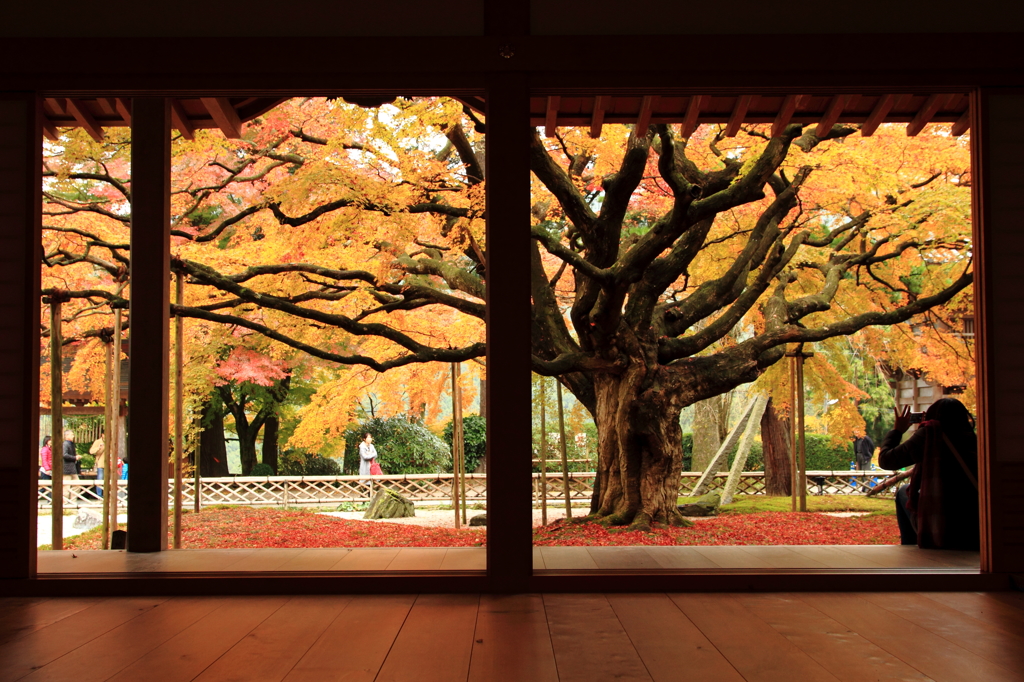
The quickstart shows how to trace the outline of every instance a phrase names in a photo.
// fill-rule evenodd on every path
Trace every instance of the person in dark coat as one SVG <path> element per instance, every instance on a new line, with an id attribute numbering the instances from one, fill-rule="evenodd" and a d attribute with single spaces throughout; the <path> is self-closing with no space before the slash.
<path id="1" fill-rule="evenodd" d="M 81 456 L 77 454 L 74 439 L 74 432 L 71 430 L 65 430 L 64 435 L 65 439 L 62 447 L 63 475 L 64 481 L 75 480 L 79 479 L 78 469 Z M 72 488 L 70 485 L 64 485 L 64 495 L 69 501 L 73 499 Z"/>
<path id="2" fill-rule="evenodd" d="M 854 444 L 854 450 L 857 469 L 863 471 L 867 471 L 871 470 L 871 464 L 875 448 L 875 444 L 869 436 L 866 435 L 855 439 Z"/>
<path id="3" fill-rule="evenodd" d="M 943 398 L 931 405 L 925 413 L 923 422 L 906 442 L 900 442 L 911 424 L 909 406 L 901 414 L 897 408 L 894 427 L 885 437 L 880 447 L 879 462 L 883 468 L 894 470 L 914 466 L 909 485 L 900 488 L 896 497 L 896 509 L 902 544 L 916 544 L 922 548 L 976 550 L 980 547 L 980 521 L 977 476 L 978 467 L 977 444 L 973 418 L 962 403 L 953 398 Z"/>

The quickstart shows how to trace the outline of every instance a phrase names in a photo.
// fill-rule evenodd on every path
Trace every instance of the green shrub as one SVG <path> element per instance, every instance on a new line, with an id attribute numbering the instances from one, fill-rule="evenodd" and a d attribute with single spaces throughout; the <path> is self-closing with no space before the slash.
<path id="1" fill-rule="evenodd" d="M 449 446 L 420 423 L 410 421 L 403 417 L 397 416 L 389 418 L 374 418 L 349 427 L 345 433 L 344 471 L 356 474 L 359 469 L 358 445 L 366 431 L 372 434 L 378 455 L 378 462 L 385 474 L 420 473 L 439 473 L 451 471 L 452 461 Z"/>
<path id="2" fill-rule="evenodd" d="M 485 457 L 486 451 L 486 419 L 479 415 L 472 415 L 462 418 L 465 448 L 466 472 L 470 473 L 474 472 Z M 452 446 L 453 420 L 449 420 L 445 425 L 443 434 L 444 440 L 450 450 Z"/>
<path id="3" fill-rule="evenodd" d="M 251 476 L 273 476 L 274 474 L 273 468 L 268 464 L 260 462 L 255 464 L 248 475 Z"/>
<path id="4" fill-rule="evenodd" d="M 305 461 L 303 463 L 303 472 L 299 475 L 318 476 L 336 476 L 342 474 L 342 469 L 338 461 L 333 458 L 326 458 L 315 453 L 311 453 L 306 455 Z"/>

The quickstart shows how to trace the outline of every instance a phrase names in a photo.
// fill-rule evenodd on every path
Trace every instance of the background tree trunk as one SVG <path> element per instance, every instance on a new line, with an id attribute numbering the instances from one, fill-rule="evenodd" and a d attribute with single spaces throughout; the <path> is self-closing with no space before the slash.
<path id="1" fill-rule="evenodd" d="M 266 420 L 264 425 L 261 460 L 263 463 L 271 466 L 276 475 L 278 472 L 278 457 L 279 451 L 278 442 L 279 420 L 276 415 L 270 415 Z"/>
<path id="2" fill-rule="evenodd" d="M 229 475 L 224 431 L 223 412 L 211 403 L 207 403 L 202 418 L 203 427 L 201 432 L 199 445 L 200 459 L 200 473 L 202 477 L 225 477 Z"/>
<path id="3" fill-rule="evenodd" d="M 728 434 L 729 416 L 732 399 L 732 393 L 728 392 L 696 403 L 693 426 L 693 450 L 691 471 L 704 471 L 711 461 L 723 441 Z M 728 469 L 728 464 L 723 462 L 723 471 Z"/>
<path id="4" fill-rule="evenodd" d="M 790 419 L 783 417 L 775 408 L 770 398 L 761 419 L 761 431 L 765 476 L 766 495 L 789 496 L 791 492 L 790 455 L 791 451 L 790 434 Z"/>

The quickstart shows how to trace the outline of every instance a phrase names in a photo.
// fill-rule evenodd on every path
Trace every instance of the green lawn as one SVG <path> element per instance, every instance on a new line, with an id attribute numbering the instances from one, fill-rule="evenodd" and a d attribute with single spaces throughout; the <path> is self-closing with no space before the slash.
<path id="1" fill-rule="evenodd" d="M 807 495 L 807 511 L 818 512 L 841 512 L 845 511 L 868 512 L 885 515 L 895 515 L 894 501 L 890 499 L 867 498 L 861 495 Z M 720 508 L 722 513 L 786 512 L 791 510 L 791 497 L 772 497 L 761 495 L 739 495 L 734 498 L 734 502 Z M 678 503 L 683 504 L 690 502 L 690 498 L 680 497 Z"/>

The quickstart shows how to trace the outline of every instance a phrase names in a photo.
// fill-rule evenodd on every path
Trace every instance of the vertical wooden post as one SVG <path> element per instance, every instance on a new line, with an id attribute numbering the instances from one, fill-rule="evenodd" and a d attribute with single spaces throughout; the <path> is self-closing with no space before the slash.
<path id="1" fill-rule="evenodd" d="M 111 421 L 110 438 L 111 448 L 107 451 L 108 467 L 113 466 L 114 472 L 110 478 L 110 489 L 109 493 L 111 503 L 109 509 L 110 519 L 108 525 L 112 534 L 117 529 L 119 482 L 119 478 L 116 467 L 122 453 L 120 445 L 121 441 L 121 361 L 122 339 L 122 308 L 115 308 L 114 313 L 111 383 Z"/>
<path id="2" fill-rule="evenodd" d="M 139 97 L 132 100 L 132 183 L 130 297 L 131 378 L 128 404 L 129 504 L 128 550 L 134 552 L 161 551 L 167 547 L 168 421 L 170 270 L 170 101 L 162 97 Z"/>
<path id="3" fill-rule="evenodd" d="M 797 511 L 797 454 L 798 450 L 797 437 L 798 432 L 796 412 L 796 406 L 799 401 L 796 378 L 796 367 L 797 359 L 796 355 L 790 355 L 789 370 L 789 385 L 791 393 L 790 448 L 791 505 L 791 511 Z"/>
<path id="4" fill-rule="evenodd" d="M 452 503 L 454 515 L 455 528 L 460 530 L 461 526 L 458 451 L 458 431 L 457 406 L 460 401 L 458 393 L 459 389 L 456 364 L 452 362 L 450 367 L 451 379 L 453 432 L 452 437 L 453 474 L 452 485 Z"/>
<path id="5" fill-rule="evenodd" d="M 531 204 L 529 83 L 525 72 L 490 73 L 487 84 L 487 152 L 486 156 L 487 256 L 487 449 L 488 490 L 487 567 L 490 589 L 495 592 L 526 592 L 533 569 L 531 484 L 531 373 L 530 240 L 524 237 L 522 226 L 529 224 Z"/>
<path id="6" fill-rule="evenodd" d="M 175 422 L 174 459 L 174 509 L 173 532 L 173 548 L 180 549 L 181 545 L 182 485 L 183 427 L 183 372 L 184 318 L 180 315 L 175 315 L 175 382 L 174 405 Z M 177 272 L 175 278 L 175 301 L 178 306 L 183 306 L 183 273 Z"/>
<path id="7" fill-rule="evenodd" d="M 547 480 L 546 471 L 547 453 L 546 446 L 547 442 L 546 433 L 546 413 L 545 409 L 546 395 L 546 385 L 545 377 L 541 376 L 539 382 L 541 399 L 540 408 L 540 482 L 540 493 L 542 517 L 542 525 L 547 526 Z"/>
<path id="8" fill-rule="evenodd" d="M 806 491 L 805 425 L 804 420 L 804 376 L 803 367 L 805 359 L 805 354 L 800 352 L 796 358 L 796 381 L 798 393 L 798 399 L 795 405 L 798 423 L 799 447 L 798 473 L 797 480 L 799 487 L 799 511 L 807 512 Z"/>
<path id="9" fill-rule="evenodd" d="M 55 550 L 63 550 L 63 454 L 62 375 L 62 360 L 61 302 L 59 296 L 52 296 L 50 302 L 50 342 L 51 400 L 51 447 L 52 453 L 51 478 L 51 547 Z"/>
<path id="10" fill-rule="evenodd" d="M 111 504 L 110 491 L 111 468 L 116 468 L 116 461 L 113 457 L 111 445 L 111 414 L 114 391 L 112 387 L 112 338 L 110 343 L 105 346 L 104 396 L 104 452 L 106 459 L 106 463 L 102 485 L 103 491 L 101 549 L 109 549 L 110 523 L 110 508 Z M 116 499 L 113 504 L 116 506 Z"/>
<path id="11" fill-rule="evenodd" d="M 468 524 L 468 508 L 466 488 L 466 471 L 465 442 L 462 403 L 461 382 L 461 363 L 454 363 L 455 375 L 457 383 L 457 399 L 454 404 L 456 419 L 453 423 L 453 435 L 455 423 L 458 425 L 458 465 L 462 506 L 461 504 L 462 524 Z"/>
<path id="12" fill-rule="evenodd" d="M 560 446 L 561 459 L 566 518 L 567 520 L 572 518 L 571 503 L 571 489 L 568 469 L 567 452 L 565 433 L 563 396 L 562 386 L 561 382 L 556 379 L 556 383 L 558 404 L 558 411 Z"/>

